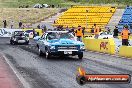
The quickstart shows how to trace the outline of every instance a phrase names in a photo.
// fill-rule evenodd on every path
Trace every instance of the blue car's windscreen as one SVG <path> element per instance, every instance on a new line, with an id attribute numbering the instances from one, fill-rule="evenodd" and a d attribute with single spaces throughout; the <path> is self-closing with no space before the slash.
<path id="1" fill-rule="evenodd" d="M 69 39 L 74 38 L 74 36 L 72 34 L 68 33 L 61 33 L 60 36 L 60 38 L 64 38 Z"/>
<path id="2" fill-rule="evenodd" d="M 48 40 L 57 39 L 70 39 L 75 37 L 70 33 L 56 33 L 50 32 L 52 33 L 48 33 L 47 38 Z"/>

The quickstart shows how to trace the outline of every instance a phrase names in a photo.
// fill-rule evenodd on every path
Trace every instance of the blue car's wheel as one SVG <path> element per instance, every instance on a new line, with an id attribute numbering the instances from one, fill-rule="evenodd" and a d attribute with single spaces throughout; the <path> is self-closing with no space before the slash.
<path id="1" fill-rule="evenodd" d="M 83 53 L 79 53 L 81 54 L 78 54 L 78 57 L 81 61 L 83 57 Z"/>
<path id="2" fill-rule="evenodd" d="M 51 55 L 48 51 L 47 49 L 46 54 L 46 59 L 50 59 L 51 57 Z"/>

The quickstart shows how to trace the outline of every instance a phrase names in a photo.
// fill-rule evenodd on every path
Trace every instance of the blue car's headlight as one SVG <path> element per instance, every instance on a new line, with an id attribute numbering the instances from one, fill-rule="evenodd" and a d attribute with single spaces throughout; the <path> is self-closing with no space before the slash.
<path id="1" fill-rule="evenodd" d="M 81 50 L 85 49 L 85 47 L 86 46 L 82 45 L 80 47 Z"/>
<path id="2" fill-rule="evenodd" d="M 55 46 L 50 46 L 50 49 L 55 49 Z"/>

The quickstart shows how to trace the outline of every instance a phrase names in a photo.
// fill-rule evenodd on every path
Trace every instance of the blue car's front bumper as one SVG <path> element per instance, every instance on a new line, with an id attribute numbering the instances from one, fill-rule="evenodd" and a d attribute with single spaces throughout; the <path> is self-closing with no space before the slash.
<path id="1" fill-rule="evenodd" d="M 49 52 L 53 55 L 57 56 L 61 56 L 62 55 L 67 56 L 67 55 L 70 56 L 70 55 L 73 56 L 81 54 L 83 54 L 83 51 L 66 51 L 67 52 L 73 52 L 71 54 L 67 53 L 68 54 L 65 54 L 65 51 L 58 51 L 52 50 Z"/>

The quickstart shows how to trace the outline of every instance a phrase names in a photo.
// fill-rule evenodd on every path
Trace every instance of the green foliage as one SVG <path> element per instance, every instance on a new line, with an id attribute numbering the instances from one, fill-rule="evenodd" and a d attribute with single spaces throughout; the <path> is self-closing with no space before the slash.
<path id="1" fill-rule="evenodd" d="M 86 5 L 91 4 L 117 4 L 128 5 L 132 5 L 132 0 L 0 0 L 0 7 L 18 7 L 24 5 L 30 5 L 28 6 L 32 7 L 36 4 L 38 3 L 43 4 L 48 4 L 52 5 L 52 4 L 56 6 L 58 5 L 62 6 L 66 7 L 64 6 L 70 5 L 68 6 L 75 4 L 73 5 L 84 4 L 88 4 Z"/>

